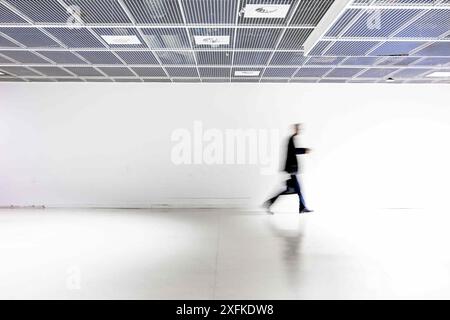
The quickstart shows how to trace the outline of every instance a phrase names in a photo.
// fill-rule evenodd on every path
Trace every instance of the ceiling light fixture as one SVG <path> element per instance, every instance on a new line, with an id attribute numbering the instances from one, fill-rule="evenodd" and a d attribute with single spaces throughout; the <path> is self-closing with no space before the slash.
<path id="1" fill-rule="evenodd" d="M 235 70 L 235 76 L 243 76 L 252 77 L 256 77 L 260 75 L 260 71 L 256 70 L 255 71 L 251 70 L 240 70 L 242 71 L 237 70 L 236 72 Z"/>
<path id="2" fill-rule="evenodd" d="M 244 18 L 286 18 L 290 8 L 290 5 L 282 5 L 270 4 L 266 5 L 256 4 L 247 4 L 245 7 Z"/>
<path id="3" fill-rule="evenodd" d="M 195 43 L 198 45 L 209 45 L 213 46 L 224 45 L 229 45 L 230 43 L 230 36 L 194 36 Z"/>
<path id="4" fill-rule="evenodd" d="M 390 77 L 386 79 L 386 82 L 395 82 L 395 79 L 394 79 Z"/>
<path id="5" fill-rule="evenodd" d="M 137 45 L 142 44 L 138 37 L 135 35 L 103 35 L 101 36 L 108 44 L 113 45 Z"/>
<path id="6" fill-rule="evenodd" d="M 442 71 L 435 71 L 437 72 L 433 72 L 427 75 L 426 77 L 441 78 L 449 78 L 450 76 L 450 72 L 444 71 L 446 72 Z"/>

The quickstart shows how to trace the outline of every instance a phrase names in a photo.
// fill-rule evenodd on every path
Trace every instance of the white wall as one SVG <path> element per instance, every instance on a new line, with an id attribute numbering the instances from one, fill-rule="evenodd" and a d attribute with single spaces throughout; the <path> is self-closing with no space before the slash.
<path id="1" fill-rule="evenodd" d="M 214 84 L 84 83 L 2 83 L 0 87 L 0 205 L 95 206 L 145 207 L 164 204 L 179 206 L 255 206 L 276 190 L 284 176 L 280 174 L 262 175 L 259 165 L 176 165 L 170 160 L 174 143 L 170 137 L 177 128 L 192 129 L 194 121 L 201 120 L 205 129 L 279 129 L 282 135 L 287 134 L 289 123 L 304 122 L 305 128 L 301 143 L 314 149 L 313 153 L 304 158 L 304 187 L 308 203 L 315 209 L 342 207 L 423 207 L 448 204 L 447 183 L 450 179 L 448 142 L 450 137 L 450 91 L 448 85 L 292 84 Z"/>

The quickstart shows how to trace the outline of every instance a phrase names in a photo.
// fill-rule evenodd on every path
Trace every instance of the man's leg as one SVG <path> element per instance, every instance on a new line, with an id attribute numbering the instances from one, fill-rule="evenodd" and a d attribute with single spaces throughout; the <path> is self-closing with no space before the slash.
<path id="1" fill-rule="evenodd" d="M 295 190 L 298 195 L 299 199 L 299 212 L 301 212 L 305 210 L 307 210 L 305 202 L 302 194 L 301 191 L 300 183 L 299 182 L 296 175 L 291 175 L 291 179 L 293 180 Z"/>

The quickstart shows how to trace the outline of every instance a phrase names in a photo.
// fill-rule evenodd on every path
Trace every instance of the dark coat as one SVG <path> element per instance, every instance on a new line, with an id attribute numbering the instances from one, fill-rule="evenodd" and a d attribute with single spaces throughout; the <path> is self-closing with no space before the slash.
<path id="1" fill-rule="evenodd" d="M 299 170 L 299 166 L 297 158 L 298 153 L 299 154 L 305 154 L 307 149 L 305 148 L 296 148 L 295 146 L 294 139 L 295 135 L 294 135 L 289 138 L 288 143 L 287 149 L 286 160 L 284 171 L 291 174 L 297 174 Z"/>

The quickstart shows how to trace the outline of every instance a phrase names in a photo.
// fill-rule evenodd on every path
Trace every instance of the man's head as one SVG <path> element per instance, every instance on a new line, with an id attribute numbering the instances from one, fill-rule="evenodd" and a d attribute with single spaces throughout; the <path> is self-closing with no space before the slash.
<path id="1" fill-rule="evenodd" d="M 293 124 L 292 127 L 293 127 L 293 131 L 294 135 L 298 135 L 300 133 L 301 129 L 301 124 L 299 123 L 295 124 Z"/>

